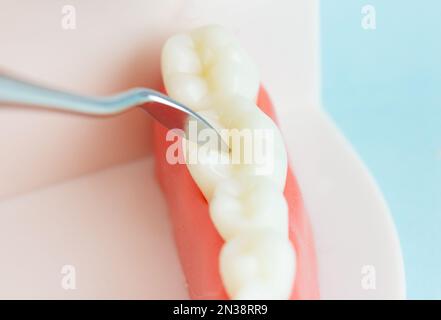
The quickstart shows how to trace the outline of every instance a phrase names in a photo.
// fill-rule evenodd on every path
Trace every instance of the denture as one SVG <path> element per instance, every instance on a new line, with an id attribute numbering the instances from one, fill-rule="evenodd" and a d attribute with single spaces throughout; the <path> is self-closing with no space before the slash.
<path id="1" fill-rule="evenodd" d="M 163 46 L 161 65 L 166 94 L 205 116 L 216 128 L 231 130 L 261 130 L 272 134 L 260 136 L 268 147 L 263 149 L 271 163 L 270 170 L 262 170 L 262 163 L 243 163 L 245 150 L 239 139 L 227 139 L 230 151 L 216 149 L 201 153 L 201 146 L 176 136 L 175 141 L 166 140 L 167 130 L 159 124 L 154 125 L 156 173 L 167 201 L 178 251 L 190 295 L 194 299 L 319 299 L 318 275 L 313 234 L 296 179 L 290 166 L 281 133 L 277 126 L 274 108 L 266 91 L 260 84 L 258 68 L 233 36 L 220 26 L 209 26 L 173 36 Z M 186 155 L 185 164 L 171 163 L 167 157 L 171 144 L 182 143 Z M 237 150 L 241 161 L 235 163 L 218 161 L 229 157 Z M 189 161 L 192 155 L 196 155 L 198 162 Z"/>

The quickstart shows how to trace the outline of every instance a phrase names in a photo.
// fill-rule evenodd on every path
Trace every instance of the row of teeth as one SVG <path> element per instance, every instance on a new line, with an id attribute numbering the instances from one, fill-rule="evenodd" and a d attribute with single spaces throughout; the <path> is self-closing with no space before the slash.
<path id="1" fill-rule="evenodd" d="M 209 118 L 218 128 L 235 129 L 263 129 L 271 131 L 273 147 L 265 152 L 271 152 L 272 170 L 263 174 L 259 171 L 260 165 L 254 164 L 238 165 L 226 164 L 216 160 L 187 163 L 190 173 L 208 201 L 212 221 L 225 242 L 220 254 L 220 272 L 224 286 L 231 299 L 287 299 L 290 295 L 295 275 L 295 253 L 288 236 L 288 210 L 286 201 L 283 195 L 287 169 L 287 156 L 279 131 L 271 119 L 258 108 L 255 103 L 259 87 L 259 75 L 256 66 L 240 46 L 235 38 L 222 28 L 217 26 L 209 26 L 196 29 L 188 33 L 175 35 L 166 42 L 162 52 L 162 73 L 167 91 L 170 96 Z M 217 159 L 223 158 L 220 150 L 211 150 L 205 157 Z M 197 144 L 187 143 L 188 154 L 199 154 Z M 230 144 L 230 151 L 244 146 L 236 144 Z"/>

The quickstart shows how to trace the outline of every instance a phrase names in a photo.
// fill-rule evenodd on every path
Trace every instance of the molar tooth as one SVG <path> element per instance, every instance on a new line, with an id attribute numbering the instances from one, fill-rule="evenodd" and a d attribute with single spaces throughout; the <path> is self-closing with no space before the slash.
<path id="1" fill-rule="evenodd" d="M 215 109 L 218 115 L 219 121 L 227 128 L 243 128 L 242 122 L 250 116 L 250 113 L 255 113 L 259 110 L 255 104 L 251 101 L 241 96 L 235 95 L 225 95 L 217 94 L 213 100 L 212 98 L 213 109 Z"/>
<path id="2" fill-rule="evenodd" d="M 167 41 L 162 50 L 161 60 L 162 72 L 164 76 L 177 73 L 198 74 L 202 73 L 202 65 L 198 55 L 195 50 L 192 38 L 188 35 L 183 34 L 179 34 L 172 37 Z"/>
<path id="3" fill-rule="evenodd" d="M 209 147 L 203 149 L 199 146 L 192 142 L 186 141 L 188 156 L 186 160 L 187 166 L 191 175 L 203 193 L 207 201 L 211 199 L 215 186 L 221 181 L 230 177 L 231 175 L 231 168 L 229 164 L 229 155 Z"/>
<path id="4" fill-rule="evenodd" d="M 234 177 L 219 183 L 215 190 L 210 202 L 210 214 L 214 224 L 221 235 L 226 241 L 242 233 L 254 230 L 269 229 L 282 235 L 288 238 L 288 210 L 286 201 L 281 191 L 275 186 L 273 181 L 265 177 L 255 176 L 244 176 L 240 177 Z"/>
<path id="5" fill-rule="evenodd" d="M 247 233 L 238 236 L 227 242 L 221 250 L 220 259 L 220 270 L 224 285 L 230 297 L 234 299 L 250 299 L 255 298 L 264 299 L 285 299 L 289 298 L 291 292 L 294 279 L 296 262 L 294 250 L 289 240 L 277 233 L 269 231 L 263 231 L 259 232 Z"/>
<path id="6" fill-rule="evenodd" d="M 219 99 L 214 107 L 219 112 L 219 121 L 226 127 L 230 129 L 230 145 L 233 155 L 233 160 L 239 156 L 241 162 L 234 164 L 233 170 L 240 174 L 257 175 L 267 176 L 275 182 L 279 189 L 283 191 L 286 182 L 287 164 L 287 156 L 282 136 L 273 121 L 252 102 L 248 99 L 238 96 L 225 98 Z M 246 157 L 251 158 L 252 161 L 245 161 Z M 246 137 L 251 135 L 251 139 Z"/>
<path id="7" fill-rule="evenodd" d="M 205 65 L 210 65 L 212 62 L 211 58 L 215 57 L 217 52 L 223 47 L 231 45 L 240 49 L 240 45 L 235 37 L 223 27 L 215 25 L 208 25 L 195 29 L 190 32 L 190 35 L 192 38 L 198 51 L 204 56 L 203 52 L 209 53 L 205 56 L 210 59 L 204 61 Z"/>
<path id="8" fill-rule="evenodd" d="M 259 109 L 255 112 L 239 120 L 241 128 L 249 128 L 253 130 L 253 163 L 244 162 L 235 166 L 234 170 L 242 173 L 242 174 L 267 176 L 275 182 L 279 189 L 283 192 L 286 181 L 287 167 L 287 154 L 281 134 L 270 118 Z M 232 149 L 235 148 L 233 144 Z"/>
<path id="9" fill-rule="evenodd" d="M 214 92 L 234 94 L 242 96 L 252 100 L 256 98 L 259 86 L 259 74 L 257 66 L 252 61 L 250 57 L 240 48 L 231 46 L 228 46 L 216 52 L 215 63 L 209 68 L 207 73 L 210 86 Z"/>
<path id="10" fill-rule="evenodd" d="M 230 95 L 239 95 L 255 100 L 259 85 L 259 76 L 257 67 L 246 53 L 239 45 L 234 37 L 223 28 L 216 26 L 209 26 L 197 29 L 188 34 L 179 34 L 169 39 L 163 49 L 161 58 L 162 72 L 167 90 L 171 97 L 198 110 L 202 109 L 200 105 L 201 101 L 211 94 Z"/>

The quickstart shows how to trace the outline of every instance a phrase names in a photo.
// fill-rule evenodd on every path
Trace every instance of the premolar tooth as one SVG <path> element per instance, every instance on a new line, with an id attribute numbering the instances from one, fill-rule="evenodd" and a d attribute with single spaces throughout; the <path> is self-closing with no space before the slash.
<path id="1" fill-rule="evenodd" d="M 226 180 L 220 183 L 216 188 L 210 202 L 210 214 L 214 224 L 221 235 L 226 241 L 242 233 L 255 230 L 268 229 L 280 234 L 288 238 L 288 210 L 286 201 L 280 189 L 275 186 L 273 181 L 265 177 L 255 176 L 242 176 Z"/>
<path id="2" fill-rule="evenodd" d="M 295 257 L 294 250 L 289 240 L 277 233 L 268 231 L 257 232 L 242 234 L 227 242 L 221 250 L 220 259 L 220 270 L 224 285 L 230 297 L 234 299 L 250 299 L 254 298 L 265 299 L 285 299 L 289 297 L 291 292 L 294 279 L 296 262 Z"/>

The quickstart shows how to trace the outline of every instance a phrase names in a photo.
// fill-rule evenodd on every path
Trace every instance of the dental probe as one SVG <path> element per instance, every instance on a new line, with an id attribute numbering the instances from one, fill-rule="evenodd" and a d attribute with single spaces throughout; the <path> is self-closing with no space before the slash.
<path id="1" fill-rule="evenodd" d="M 54 110 L 65 111 L 81 114 L 99 116 L 109 116 L 116 115 L 136 107 L 140 107 L 168 129 L 181 129 L 175 132 L 183 137 L 198 143 L 207 142 L 198 140 L 196 136 L 190 134 L 188 138 L 185 135 L 187 126 L 190 121 L 195 121 L 198 132 L 205 129 L 212 130 L 220 144 L 221 150 L 229 150 L 221 136 L 206 119 L 184 105 L 157 91 L 146 88 L 135 88 L 115 95 L 104 97 L 88 97 L 48 88 L 2 74 L 0 74 L 0 103 L 8 103 L 49 108 Z"/>

